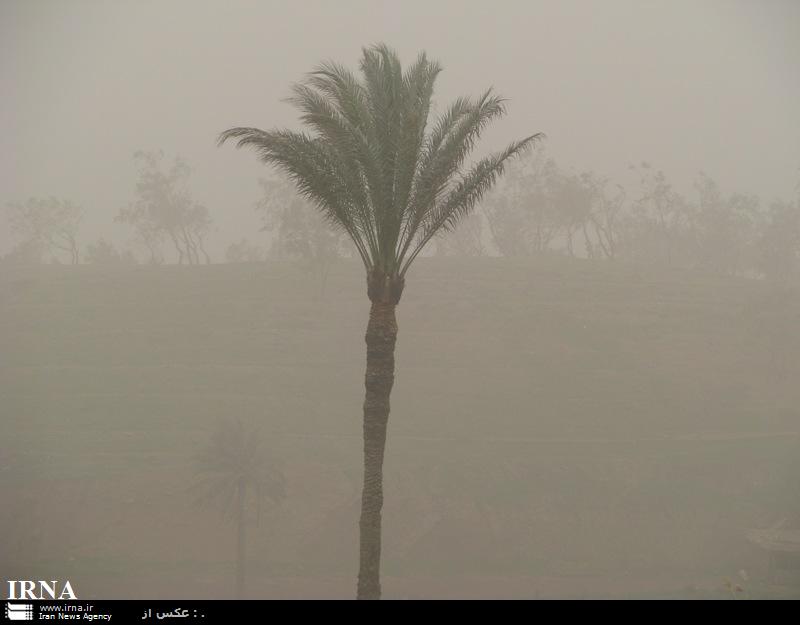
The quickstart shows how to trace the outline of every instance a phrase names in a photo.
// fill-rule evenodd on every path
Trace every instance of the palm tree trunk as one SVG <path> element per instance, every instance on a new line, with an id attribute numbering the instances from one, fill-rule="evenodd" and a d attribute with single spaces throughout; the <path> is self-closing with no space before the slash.
<path id="1" fill-rule="evenodd" d="M 395 313 L 396 303 L 373 299 L 366 333 L 367 355 L 363 430 L 364 442 L 364 476 L 360 525 L 360 562 L 357 599 L 379 599 L 381 594 L 380 579 L 381 532 L 381 512 L 383 503 L 382 470 L 390 405 L 389 399 L 394 379 L 394 353 L 397 331 Z"/>
<path id="2" fill-rule="evenodd" d="M 242 599 L 244 595 L 245 583 L 245 487 L 244 480 L 240 478 L 237 490 L 237 539 L 236 572 L 236 599 Z"/>

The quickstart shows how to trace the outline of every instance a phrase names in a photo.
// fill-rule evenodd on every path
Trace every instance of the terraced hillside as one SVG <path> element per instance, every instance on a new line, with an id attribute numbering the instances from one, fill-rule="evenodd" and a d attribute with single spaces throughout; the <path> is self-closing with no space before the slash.
<path id="1" fill-rule="evenodd" d="M 748 570 L 747 592 L 755 596 L 799 596 L 800 583 L 790 570 L 768 581 L 764 555 L 744 540 L 747 528 L 765 527 L 800 512 L 800 291 L 757 282 L 559 259 L 532 261 L 435 259 L 420 259 L 398 310 L 397 368 L 385 473 L 384 592 L 387 597 L 533 596 L 725 596 L 722 579 Z M 219 418 L 237 417 L 260 424 L 268 447 L 287 478 L 288 498 L 263 512 L 250 531 L 249 592 L 253 597 L 351 597 L 355 587 L 365 327 L 368 308 L 361 268 L 344 260 L 334 268 L 325 289 L 295 266 L 274 264 L 110 268 L 53 266 L 3 269 L 0 275 L 0 495 L 12 505 L 0 507 L 0 574 L 12 570 L 16 579 L 70 579 L 80 597 L 229 597 L 233 584 L 234 529 L 212 513 L 192 507 L 193 459 Z"/>

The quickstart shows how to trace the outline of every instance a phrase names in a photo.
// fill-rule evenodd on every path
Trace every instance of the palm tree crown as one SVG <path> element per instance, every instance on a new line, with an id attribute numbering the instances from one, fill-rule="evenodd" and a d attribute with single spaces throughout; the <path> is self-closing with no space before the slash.
<path id="1" fill-rule="evenodd" d="M 264 498 L 276 503 L 285 497 L 285 481 L 283 476 L 270 462 L 262 450 L 261 439 L 257 430 L 247 427 L 239 420 L 219 421 L 209 443 L 196 457 L 197 479 L 192 487 L 196 495 L 196 503 L 201 506 L 218 507 L 225 517 L 235 517 L 238 512 L 235 505 L 237 495 L 252 494 L 259 509 Z"/>
<path id="2" fill-rule="evenodd" d="M 505 162 L 544 136 L 539 133 L 510 144 L 506 149 L 482 159 L 468 168 L 464 162 L 487 124 L 505 113 L 504 100 L 488 90 L 476 99 L 459 98 L 429 126 L 429 116 L 435 81 L 442 68 L 423 53 L 403 72 L 397 53 L 382 44 L 363 49 L 360 65 L 362 81 L 337 63 L 325 62 L 294 87 L 287 101 L 297 107 L 312 133 L 239 127 L 230 129 L 220 134 L 219 143 L 236 138 L 238 147 L 252 146 L 264 162 L 277 166 L 291 177 L 301 193 L 311 200 L 333 225 L 347 231 L 369 274 L 403 282 L 407 269 L 426 244 L 438 233 L 449 231 L 471 210 L 502 173 Z"/>

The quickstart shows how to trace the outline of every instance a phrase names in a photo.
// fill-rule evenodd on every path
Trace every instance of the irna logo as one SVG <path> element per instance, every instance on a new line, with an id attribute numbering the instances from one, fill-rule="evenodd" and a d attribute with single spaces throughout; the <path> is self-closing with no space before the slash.
<path id="1" fill-rule="evenodd" d="M 7 599 L 12 600 L 21 600 L 25 599 L 42 600 L 76 600 L 77 598 L 68 580 L 62 584 L 58 580 L 48 581 L 8 580 L 8 594 Z"/>

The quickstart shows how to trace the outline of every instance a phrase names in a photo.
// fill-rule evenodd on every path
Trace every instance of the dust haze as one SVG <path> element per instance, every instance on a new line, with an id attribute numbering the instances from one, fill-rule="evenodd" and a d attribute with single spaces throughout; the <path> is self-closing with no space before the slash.
<path id="1" fill-rule="evenodd" d="M 0 579 L 70 581 L 79 598 L 591 598 L 800 599 L 800 6 L 787 1 L 432 2 L 0 1 L 0 500 Z"/>

